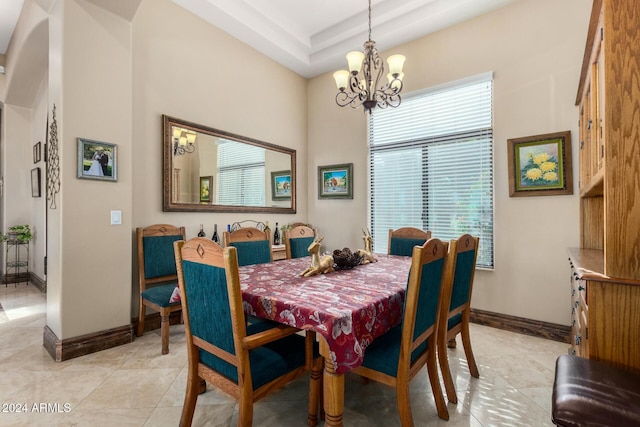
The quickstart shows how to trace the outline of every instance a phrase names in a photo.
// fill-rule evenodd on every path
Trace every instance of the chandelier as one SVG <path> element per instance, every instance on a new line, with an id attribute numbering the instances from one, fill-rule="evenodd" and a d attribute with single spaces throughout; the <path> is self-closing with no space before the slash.
<path id="1" fill-rule="evenodd" d="M 173 127 L 173 141 L 174 155 L 183 155 L 187 153 L 193 153 L 195 150 L 196 133 L 185 129 L 182 129 L 177 127 Z"/>
<path id="2" fill-rule="evenodd" d="M 356 108 L 363 106 L 365 112 L 371 112 L 375 107 L 384 108 L 390 107 L 394 108 L 400 105 L 401 101 L 400 93 L 403 86 L 402 80 L 404 76 L 402 68 L 406 58 L 402 55 L 392 55 L 387 60 L 389 71 L 386 75 L 387 82 L 380 86 L 380 80 L 385 77 L 385 70 L 384 61 L 378 54 L 375 43 L 371 38 L 371 0 L 369 0 L 368 15 L 368 39 L 364 44 L 364 52 L 355 51 L 349 52 L 346 56 L 350 71 L 344 70 L 336 71 L 333 75 L 339 91 L 336 96 L 336 103 L 341 107 L 349 106 Z"/>

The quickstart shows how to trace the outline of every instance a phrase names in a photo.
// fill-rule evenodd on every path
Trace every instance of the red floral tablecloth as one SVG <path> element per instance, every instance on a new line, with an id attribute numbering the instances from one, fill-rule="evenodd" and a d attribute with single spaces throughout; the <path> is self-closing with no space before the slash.
<path id="1" fill-rule="evenodd" d="M 341 373 L 361 365 L 366 348 L 374 339 L 400 323 L 411 258 L 385 255 L 377 255 L 379 262 L 358 266 L 349 270 L 342 270 L 323 275 L 306 278 L 299 274 L 310 265 L 310 257 L 279 261 L 271 263 L 240 267 L 239 271 L 245 312 L 260 317 L 274 320 L 297 328 L 314 330 L 325 338 L 331 351 L 331 355 L 336 372 Z"/>

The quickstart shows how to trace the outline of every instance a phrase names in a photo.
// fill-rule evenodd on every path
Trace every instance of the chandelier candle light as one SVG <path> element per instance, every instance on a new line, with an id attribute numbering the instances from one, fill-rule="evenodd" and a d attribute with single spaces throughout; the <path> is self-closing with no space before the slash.
<path id="1" fill-rule="evenodd" d="M 195 150 L 196 133 L 188 130 L 179 128 L 177 127 L 173 127 L 174 153 L 174 155 L 182 155 L 188 153 L 193 153 Z"/>
<path id="2" fill-rule="evenodd" d="M 379 56 L 375 45 L 375 41 L 371 40 L 371 0 L 369 0 L 368 17 L 368 25 L 369 35 L 368 39 L 364 44 L 364 52 L 355 51 L 349 52 L 346 56 L 348 63 L 349 71 L 345 70 L 336 71 L 333 75 L 339 91 L 336 96 L 336 103 L 342 107 L 349 106 L 356 108 L 363 106 L 365 112 L 371 112 L 376 106 L 380 108 L 395 107 L 399 106 L 401 101 L 400 93 L 403 86 L 402 80 L 404 76 L 402 69 L 406 58 L 402 55 L 393 55 L 388 58 L 389 72 L 386 76 L 388 82 L 379 87 L 380 81 L 385 72 L 384 60 Z"/>

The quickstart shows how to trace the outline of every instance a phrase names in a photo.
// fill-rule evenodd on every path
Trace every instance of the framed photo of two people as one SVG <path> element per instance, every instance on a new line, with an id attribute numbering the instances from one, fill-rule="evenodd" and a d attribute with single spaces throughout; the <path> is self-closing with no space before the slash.
<path id="1" fill-rule="evenodd" d="M 108 181 L 117 181 L 117 148 L 115 144 L 85 139 L 83 138 L 78 138 L 78 178 Z"/>

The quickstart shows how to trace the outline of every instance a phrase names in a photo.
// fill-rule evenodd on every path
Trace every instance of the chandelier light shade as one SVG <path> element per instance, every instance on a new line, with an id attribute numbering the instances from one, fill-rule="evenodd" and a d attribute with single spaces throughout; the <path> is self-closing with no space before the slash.
<path id="1" fill-rule="evenodd" d="M 173 127 L 173 137 L 174 155 L 183 155 L 187 153 L 193 153 L 195 150 L 196 133 L 188 130 L 175 127 Z"/>
<path id="2" fill-rule="evenodd" d="M 384 108 L 390 107 L 394 108 L 400 105 L 401 101 L 400 93 L 402 89 L 404 74 L 402 70 L 406 57 L 398 54 L 390 56 L 387 60 L 388 66 L 388 72 L 385 76 L 385 67 L 383 59 L 379 56 L 374 42 L 371 38 L 371 0 L 369 0 L 368 17 L 368 25 L 369 35 L 368 39 L 364 44 L 364 52 L 355 51 L 349 52 L 346 56 L 349 69 L 336 71 L 333 75 L 338 91 L 335 102 L 342 107 L 349 106 L 356 108 L 363 106 L 365 112 L 371 112 L 375 107 Z"/>

